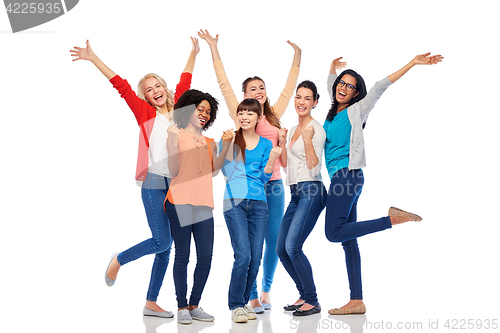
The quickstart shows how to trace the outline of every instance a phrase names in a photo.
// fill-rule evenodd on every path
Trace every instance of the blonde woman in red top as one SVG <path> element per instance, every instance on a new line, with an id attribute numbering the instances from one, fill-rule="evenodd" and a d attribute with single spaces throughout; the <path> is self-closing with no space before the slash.
<path id="1" fill-rule="evenodd" d="M 159 76 L 153 73 L 145 75 L 139 82 L 136 94 L 131 88 L 127 81 L 118 76 L 95 55 L 88 41 L 85 48 L 75 47 L 70 51 L 75 60 L 87 60 L 93 63 L 118 91 L 125 100 L 132 111 L 140 128 L 139 145 L 136 179 L 141 182 L 141 194 L 147 217 L 148 223 L 152 233 L 152 237 L 132 247 L 125 251 L 113 256 L 105 272 L 105 280 L 108 286 L 112 286 L 115 282 L 118 272 L 122 266 L 145 255 L 156 254 L 152 270 L 146 304 L 143 310 L 143 315 L 167 318 L 173 317 L 172 313 L 163 309 L 156 303 L 169 260 L 170 249 L 172 242 L 169 219 L 163 208 L 163 204 L 168 191 L 171 177 L 168 167 L 168 154 L 166 149 L 167 129 L 172 123 L 172 112 L 175 101 L 190 87 L 196 56 L 199 51 L 198 39 L 191 38 L 192 42 L 192 49 L 178 85 L 175 94 L 167 88 L 165 81 Z"/>

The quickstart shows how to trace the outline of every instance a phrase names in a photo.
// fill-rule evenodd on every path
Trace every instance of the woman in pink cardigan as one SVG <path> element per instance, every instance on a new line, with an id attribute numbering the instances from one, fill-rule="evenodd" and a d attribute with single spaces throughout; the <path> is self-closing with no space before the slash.
<path id="1" fill-rule="evenodd" d="M 276 244 L 280 225 L 284 214 L 285 194 L 280 172 L 281 163 L 278 159 L 274 165 L 272 178 L 266 183 L 265 188 L 268 206 L 268 217 L 263 264 L 262 294 L 259 301 L 256 282 L 250 295 L 250 305 L 256 313 L 262 313 L 271 307 L 269 295 L 274 274 L 278 261 L 278 257 L 276 253 Z M 261 78 L 256 76 L 247 78 L 242 84 L 243 98 L 256 98 L 260 103 L 263 110 L 263 117 L 255 130 L 258 135 L 270 140 L 274 147 L 278 146 L 278 131 L 281 127 L 280 119 L 284 113 L 293 94 L 297 83 L 301 58 L 301 49 L 296 45 L 288 41 L 295 51 L 292 65 L 284 88 L 275 104 L 271 106 L 267 95 L 265 83 Z M 200 38 L 205 39 L 211 48 L 214 68 L 220 88 L 227 105 L 231 117 L 234 121 L 237 129 L 239 128 L 236 111 L 239 103 L 227 78 L 217 47 L 218 35 L 214 38 L 206 31 L 200 30 L 198 34 Z"/>
<path id="2" fill-rule="evenodd" d="M 114 86 L 125 100 L 135 116 L 140 129 L 139 146 L 136 179 L 141 182 L 141 194 L 149 225 L 152 233 L 152 237 L 112 257 L 105 273 L 105 280 L 108 286 L 112 286 L 115 282 L 119 269 L 125 264 L 149 254 L 156 254 L 147 295 L 147 301 L 143 311 L 143 315 L 167 318 L 174 317 L 171 312 L 163 310 L 156 302 L 168 264 L 172 240 L 169 220 L 163 206 L 164 201 L 168 191 L 171 177 L 168 167 L 168 155 L 166 147 L 167 135 L 167 129 L 172 123 L 172 112 L 174 104 L 183 93 L 190 88 L 192 73 L 199 48 L 198 40 L 192 38 L 192 49 L 176 90 L 175 94 L 167 88 L 165 81 L 158 75 L 151 73 L 143 77 L 138 84 L 137 95 L 131 88 L 127 81 L 118 76 L 97 57 L 92 50 L 88 41 L 85 48 L 76 47 L 70 51 L 75 60 L 87 60 L 93 63 Z"/>

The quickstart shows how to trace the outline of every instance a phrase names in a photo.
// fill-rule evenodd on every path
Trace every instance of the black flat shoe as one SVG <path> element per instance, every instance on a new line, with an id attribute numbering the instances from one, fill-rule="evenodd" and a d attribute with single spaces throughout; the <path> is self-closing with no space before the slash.
<path id="1" fill-rule="evenodd" d="M 284 310 L 287 311 L 294 311 L 301 307 L 304 303 L 296 305 L 290 305 L 284 306 Z"/>
<path id="2" fill-rule="evenodd" d="M 298 309 L 293 312 L 293 316 L 307 316 L 315 314 L 320 313 L 321 309 L 320 305 L 319 304 L 309 310 L 301 311 L 303 310 Z"/>

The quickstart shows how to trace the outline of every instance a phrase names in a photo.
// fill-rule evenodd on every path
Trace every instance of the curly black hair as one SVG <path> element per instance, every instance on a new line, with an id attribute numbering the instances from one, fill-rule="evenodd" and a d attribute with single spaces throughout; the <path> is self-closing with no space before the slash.
<path id="1" fill-rule="evenodd" d="M 206 130 L 212 125 L 216 118 L 219 104 L 217 100 L 213 96 L 208 93 L 205 93 L 195 89 L 190 89 L 183 93 L 174 106 L 174 112 L 173 119 L 175 124 L 180 128 L 185 128 L 189 123 L 190 118 L 198 105 L 205 100 L 209 103 L 211 108 L 209 121 L 205 124 L 202 130 Z"/>

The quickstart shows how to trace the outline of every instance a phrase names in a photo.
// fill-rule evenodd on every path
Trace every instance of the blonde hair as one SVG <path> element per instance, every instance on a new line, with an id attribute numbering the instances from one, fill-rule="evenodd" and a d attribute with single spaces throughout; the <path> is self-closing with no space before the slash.
<path id="1" fill-rule="evenodd" d="M 170 89 L 167 88 L 167 85 L 165 81 L 158 75 L 153 73 L 149 73 L 142 78 L 141 79 L 138 84 L 137 91 L 137 93 L 138 97 L 147 102 L 142 86 L 144 81 L 149 78 L 156 78 L 165 89 L 167 94 L 166 99 L 166 104 L 168 111 L 172 111 L 174 106 L 173 93 Z"/>

